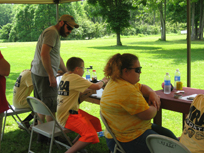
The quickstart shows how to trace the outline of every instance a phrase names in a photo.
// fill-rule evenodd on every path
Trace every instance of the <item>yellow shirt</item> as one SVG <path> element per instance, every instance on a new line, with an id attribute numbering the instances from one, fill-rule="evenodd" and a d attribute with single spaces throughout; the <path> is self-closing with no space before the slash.
<path id="1" fill-rule="evenodd" d="M 31 71 L 29 70 L 25 70 L 22 72 L 21 73 L 17 79 L 13 89 L 13 105 L 17 108 L 26 108 L 30 107 L 28 103 L 27 102 L 26 97 L 30 95 L 33 90 L 33 85 L 31 75 Z"/>
<path id="2" fill-rule="evenodd" d="M 80 94 L 80 92 L 84 92 L 88 87 L 92 85 L 92 83 L 78 75 L 73 73 L 71 74 L 69 74 L 65 73 L 62 77 L 62 78 L 59 85 L 58 95 L 57 102 L 58 102 L 57 109 L 57 119 L 60 125 L 64 127 L 68 118 L 70 109 L 73 110 L 78 111 L 79 107 L 78 99 Z"/>
<path id="3" fill-rule="evenodd" d="M 106 86 L 103 92 L 100 104 L 101 111 L 107 122 L 110 127 L 118 140 L 122 142 L 127 142 L 131 141 L 135 139 L 144 133 L 147 129 L 151 129 L 151 120 L 142 120 L 140 119 L 135 115 L 146 110 L 150 108 L 148 104 L 144 98 L 140 90 L 141 88 L 141 84 L 137 83 L 138 84 L 133 85 L 126 81 L 121 79 L 116 82 L 111 79 Z M 112 138 L 110 134 L 105 129 L 105 137 L 110 138 Z"/>
<path id="4" fill-rule="evenodd" d="M 186 146 L 192 153 L 204 153 L 204 95 L 197 95 L 196 97 L 191 104 L 190 110 L 189 113 L 186 118 L 185 123 L 184 129 L 182 135 L 180 139 L 180 142 Z"/>

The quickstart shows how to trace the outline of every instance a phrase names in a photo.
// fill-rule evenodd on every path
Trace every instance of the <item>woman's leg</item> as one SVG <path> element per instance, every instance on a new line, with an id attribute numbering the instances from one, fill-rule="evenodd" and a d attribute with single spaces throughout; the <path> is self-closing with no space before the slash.
<path id="1" fill-rule="evenodd" d="M 153 123 L 152 126 L 152 130 L 153 130 L 159 134 L 162 135 L 172 138 L 176 140 L 178 140 L 178 139 L 174 134 L 173 132 L 168 129 L 165 128 Z"/>
<path id="2" fill-rule="evenodd" d="M 151 134 L 157 134 L 156 132 L 150 129 L 148 130 L 147 130 L 139 137 L 132 141 L 124 143 L 125 142 L 119 142 L 125 151 L 127 153 L 136 153 L 134 152 L 143 153 L 150 153 L 150 152 L 146 144 L 146 137 Z M 106 139 L 107 145 L 112 152 L 113 152 L 115 144 L 114 140 L 112 139 Z"/>

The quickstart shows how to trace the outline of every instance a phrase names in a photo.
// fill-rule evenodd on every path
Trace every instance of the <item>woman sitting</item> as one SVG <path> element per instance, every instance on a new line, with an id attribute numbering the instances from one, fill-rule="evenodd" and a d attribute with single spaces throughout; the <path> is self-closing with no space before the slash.
<path id="1" fill-rule="evenodd" d="M 126 152 L 127 153 L 150 153 L 150 152 L 146 144 L 146 137 L 151 134 L 161 134 L 172 138 L 177 139 L 173 133 L 169 130 L 159 126 L 151 123 L 151 119 L 155 117 L 157 112 L 160 107 L 160 99 L 158 95 L 149 87 L 145 85 L 138 83 L 140 79 L 141 69 L 140 63 L 137 56 L 131 54 L 125 53 L 127 54 L 117 54 L 110 58 L 104 69 L 105 75 L 106 77 L 110 78 L 103 92 L 100 104 L 101 112 L 119 142 Z M 110 134 L 105 129 L 105 135 L 108 147 L 113 153 L 115 143 Z M 144 99 L 148 99 L 148 102 Z"/>

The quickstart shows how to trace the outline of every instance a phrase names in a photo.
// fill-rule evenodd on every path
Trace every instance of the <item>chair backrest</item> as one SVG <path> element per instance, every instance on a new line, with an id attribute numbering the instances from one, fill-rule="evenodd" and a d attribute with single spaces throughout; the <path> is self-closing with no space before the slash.
<path id="1" fill-rule="evenodd" d="M 146 141 L 148 147 L 151 153 L 191 153 L 184 145 L 180 143 L 180 142 L 168 137 L 162 135 L 154 134 L 149 134 L 151 135 L 147 136 Z"/>
<path id="2" fill-rule="evenodd" d="M 115 136 L 111 129 L 107 123 L 105 118 L 103 116 L 100 110 L 100 116 L 102 120 L 102 121 L 104 124 L 108 132 L 110 133 L 117 145 L 116 148 L 118 145 L 118 149 L 116 149 L 123 153 L 125 153 L 124 149 L 122 147 Z"/>
<path id="3" fill-rule="evenodd" d="M 27 101 L 31 108 L 35 113 L 37 113 L 50 116 L 51 116 L 54 120 L 55 118 L 49 108 L 40 100 L 36 98 L 28 96 L 27 99 Z"/>

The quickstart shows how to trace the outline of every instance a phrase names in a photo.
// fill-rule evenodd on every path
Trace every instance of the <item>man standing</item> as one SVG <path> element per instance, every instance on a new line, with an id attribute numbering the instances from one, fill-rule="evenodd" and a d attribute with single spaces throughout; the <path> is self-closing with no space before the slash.
<path id="1" fill-rule="evenodd" d="M 48 28 L 43 31 L 38 40 L 36 48 L 33 62 L 33 66 L 31 70 L 32 80 L 34 88 L 34 96 L 39 99 L 43 101 L 48 107 L 55 116 L 55 114 L 57 106 L 57 84 L 56 77 L 58 69 L 60 68 L 64 73 L 67 72 L 67 68 L 66 68 L 62 59 L 60 55 L 60 36 L 65 37 L 66 37 L 70 34 L 73 29 L 74 28 L 78 28 L 79 26 L 80 25 L 76 24 L 73 17 L 69 15 L 62 15 L 59 20 L 59 22 L 55 25 Z M 41 114 L 38 114 L 42 121 L 45 121 L 45 116 Z M 48 122 L 52 120 L 50 116 L 46 116 L 47 123 Z"/>

